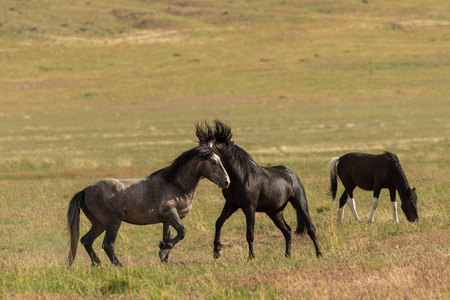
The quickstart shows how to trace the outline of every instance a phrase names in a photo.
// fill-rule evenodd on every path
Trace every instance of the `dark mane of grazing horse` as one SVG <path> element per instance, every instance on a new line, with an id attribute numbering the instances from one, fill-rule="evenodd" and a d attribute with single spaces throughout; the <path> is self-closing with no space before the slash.
<path id="1" fill-rule="evenodd" d="M 201 142 L 215 141 L 215 146 L 221 156 L 223 164 L 230 177 L 230 185 L 227 190 L 223 189 L 222 193 L 226 201 L 221 214 L 216 222 L 216 231 L 214 241 L 214 257 L 218 258 L 221 254 L 221 245 L 220 238 L 222 225 L 237 209 L 242 209 L 246 217 L 247 227 L 247 241 L 249 245 L 249 258 L 255 257 L 253 248 L 255 212 L 265 212 L 282 232 L 286 242 L 286 250 L 285 255 L 289 257 L 291 250 L 291 229 L 285 221 L 282 213 L 289 201 L 297 212 L 297 225 L 296 234 L 308 233 L 314 244 L 317 256 L 321 256 L 314 228 L 309 215 L 306 196 L 304 188 L 296 173 L 291 169 L 285 166 L 263 167 L 258 165 L 248 153 L 233 142 L 230 126 L 219 120 L 215 120 L 213 125 L 206 123 L 197 126 L 197 136 Z"/>
<path id="2" fill-rule="evenodd" d="M 403 197 L 407 192 L 410 188 L 409 184 L 403 171 L 398 158 L 396 154 L 386 151 L 384 153 L 388 158 L 390 163 L 392 175 L 394 176 L 395 184 L 401 198 L 402 197 L 403 199 Z"/>

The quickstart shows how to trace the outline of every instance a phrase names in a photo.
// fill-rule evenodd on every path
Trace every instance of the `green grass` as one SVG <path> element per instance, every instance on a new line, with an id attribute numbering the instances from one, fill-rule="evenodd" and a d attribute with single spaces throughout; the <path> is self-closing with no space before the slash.
<path id="1" fill-rule="evenodd" d="M 223 299 L 227 298 L 292 299 L 381 298 L 449 298 L 449 191 L 450 113 L 449 5 L 442 1 L 326 1 L 144 1 L 94 1 L 21 1 L 0 3 L 0 288 L 1 297 L 91 298 L 108 297 Z M 69 201 L 75 192 L 104 177 L 131 178 L 144 177 L 166 165 L 184 151 L 195 145 L 194 122 L 220 118 L 232 126 L 235 142 L 249 152 L 260 165 L 288 165 L 298 173 L 306 188 L 311 216 L 325 257 L 317 260 L 309 237 L 293 237 L 292 259 L 283 258 L 284 238 L 266 215 L 257 214 L 255 244 L 256 259 L 248 262 L 244 215 L 238 211 L 223 226 L 223 256 L 219 261 L 212 258 L 213 227 L 224 203 L 219 188 L 202 180 L 191 213 L 183 220 L 188 236 L 172 250 L 169 264 L 161 265 L 157 256 L 162 225 L 138 226 L 123 223 L 115 246 L 124 268 L 113 268 L 101 248 L 101 237 L 94 245 L 104 266 L 92 269 L 81 244 L 74 267 L 67 267 L 68 241 L 65 216 Z M 342 223 L 335 222 L 338 206 L 326 194 L 329 182 L 326 170 L 330 158 L 352 151 L 379 153 L 386 149 L 398 154 L 409 183 L 417 188 L 420 222 L 411 225 L 401 213 L 399 225 L 392 223 L 388 191 L 383 191 L 373 225 L 355 223 L 348 209 Z M 358 214 L 365 220 L 370 213 L 371 192 L 355 191 Z M 295 212 L 289 205 L 284 214 L 291 227 L 295 229 Z M 82 217 L 81 235 L 89 229 L 87 218 Z"/>

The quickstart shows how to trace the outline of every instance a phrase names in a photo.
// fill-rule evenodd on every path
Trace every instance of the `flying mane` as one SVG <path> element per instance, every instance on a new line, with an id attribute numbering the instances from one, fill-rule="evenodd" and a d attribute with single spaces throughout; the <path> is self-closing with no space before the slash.
<path id="1" fill-rule="evenodd" d="M 253 159 L 250 154 L 249 154 L 244 150 L 238 146 L 231 140 L 232 136 L 231 129 L 227 124 L 219 120 L 214 120 L 215 125 L 214 136 L 217 143 L 224 143 L 227 149 L 223 152 L 230 151 L 233 157 L 233 161 L 237 162 L 242 170 L 246 173 L 253 172 L 255 171 L 258 165 Z"/>

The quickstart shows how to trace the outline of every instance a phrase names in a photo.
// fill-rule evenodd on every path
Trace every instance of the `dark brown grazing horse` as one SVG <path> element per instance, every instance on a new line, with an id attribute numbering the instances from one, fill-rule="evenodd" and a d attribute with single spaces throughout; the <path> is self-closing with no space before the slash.
<path id="1" fill-rule="evenodd" d="M 402 201 L 401 207 L 409 222 L 413 222 L 418 220 L 417 198 L 415 188 L 411 189 L 402 169 L 397 156 L 393 153 L 387 151 L 380 155 L 376 155 L 361 153 L 349 153 L 342 156 L 333 158 L 330 162 L 328 167 L 331 185 L 329 193 L 333 200 L 336 198 L 337 186 L 337 177 L 338 175 L 345 189 L 340 199 L 338 216 L 337 220 L 340 221 L 344 218 L 344 207 L 348 203 L 356 221 L 360 221 L 359 217 L 356 211 L 353 195 L 354 188 L 359 187 L 368 191 L 373 191 L 373 196 L 372 209 L 368 221 L 370 224 L 373 220 L 374 214 L 378 204 L 378 200 L 381 189 L 386 188 L 390 191 L 391 204 L 393 212 L 393 221 L 398 222 L 396 195 L 397 190 Z"/>
<path id="2" fill-rule="evenodd" d="M 70 202 L 67 215 L 70 238 L 69 266 L 75 259 L 79 236 L 79 227 L 80 207 L 93 226 L 88 233 L 81 238 L 81 242 L 84 246 L 94 266 L 100 264 L 100 260 L 94 251 L 92 246 L 94 241 L 102 232 L 106 231 L 102 247 L 113 264 L 117 266 L 122 266 L 114 252 L 114 244 L 122 221 L 138 225 L 145 225 L 159 223 L 163 223 L 163 240 L 160 245 L 159 256 L 162 262 L 167 262 L 170 250 L 185 236 L 186 232 L 181 220 L 190 212 L 195 191 L 200 179 L 204 177 L 217 184 L 221 188 L 227 188 L 230 180 L 218 154 L 212 149 L 212 144 L 200 143 L 200 145 L 181 154 L 170 166 L 155 172 L 146 178 L 138 179 L 104 179 L 84 189 L 76 194 Z M 177 235 L 172 239 L 172 226 L 177 231 Z"/>
<path id="3" fill-rule="evenodd" d="M 249 258 L 255 257 L 253 246 L 254 238 L 255 212 L 265 212 L 282 232 L 286 242 L 285 254 L 288 258 L 291 254 L 291 229 L 284 219 L 283 212 L 288 202 L 295 208 L 298 220 L 296 234 L 302 234 L 306 231 L 314 244 L 317 257 L 322 255 L 317 241 L 315 228 L 312 223 L 309 213 L 307 200 L 304 188 L 300 180 L 294 171 L 286 166 L 262 167 L 257 164 L 248 153 L 230 141 L 232 137 L 231 128 L 217 119 L 214 125 L 205 123 L 197 127 L 197 136 L 200 141 L 207 142 L 215 139 L 215 145 L 221 156 L 224 165 L 230 177 L 231 181 L 229 188 L 221 190 L 226 201 L 221 214 L 216 223 L 216 229 L 214 243 L 214 258 L 221 257 L 221 243 L 220 238 L 222 225 L 233 213 L 240 209 L 244 212 L 246 218 L 247 230 L 246 238 L 249 246 Z"/>

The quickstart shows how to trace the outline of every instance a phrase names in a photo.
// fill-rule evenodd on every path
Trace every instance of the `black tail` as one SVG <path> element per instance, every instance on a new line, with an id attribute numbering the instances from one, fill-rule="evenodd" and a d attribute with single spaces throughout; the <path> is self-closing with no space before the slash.
<path id="1" fill-rule="evenodd" d="M 328 170 L 330 175 L 330 188 L 327 194 L 331 196 L 334 201 L 336 197 L 338 183 L 337 182 L 337 162 L 338 164 L 340 158 L 339 157 L 336 157 L 332 158 L 328 166 Z"/>
<path id="2" fill-rule="evenodd" d="M 296 209 L 297 219 L 297 227 L 295 233 L 297 235 L 303 235 L 306 231 L 306 224 L 304 219 L 301 215 L 301 213 L 300 209 Z"/>
<path id="3" fill-rule="evenodd" d="M 78 244 L 79 236 L 79 230 L 80 208 L 80 203 L 84 200 L 85 194 L 85 190 L 82 190 L 74 195 L 74 196 L 70 202 L 67 214 L 68 228 L 70 235 L 70 249 L 68 259 L 69 266 L 72 265 L 75 258 Z"/>

